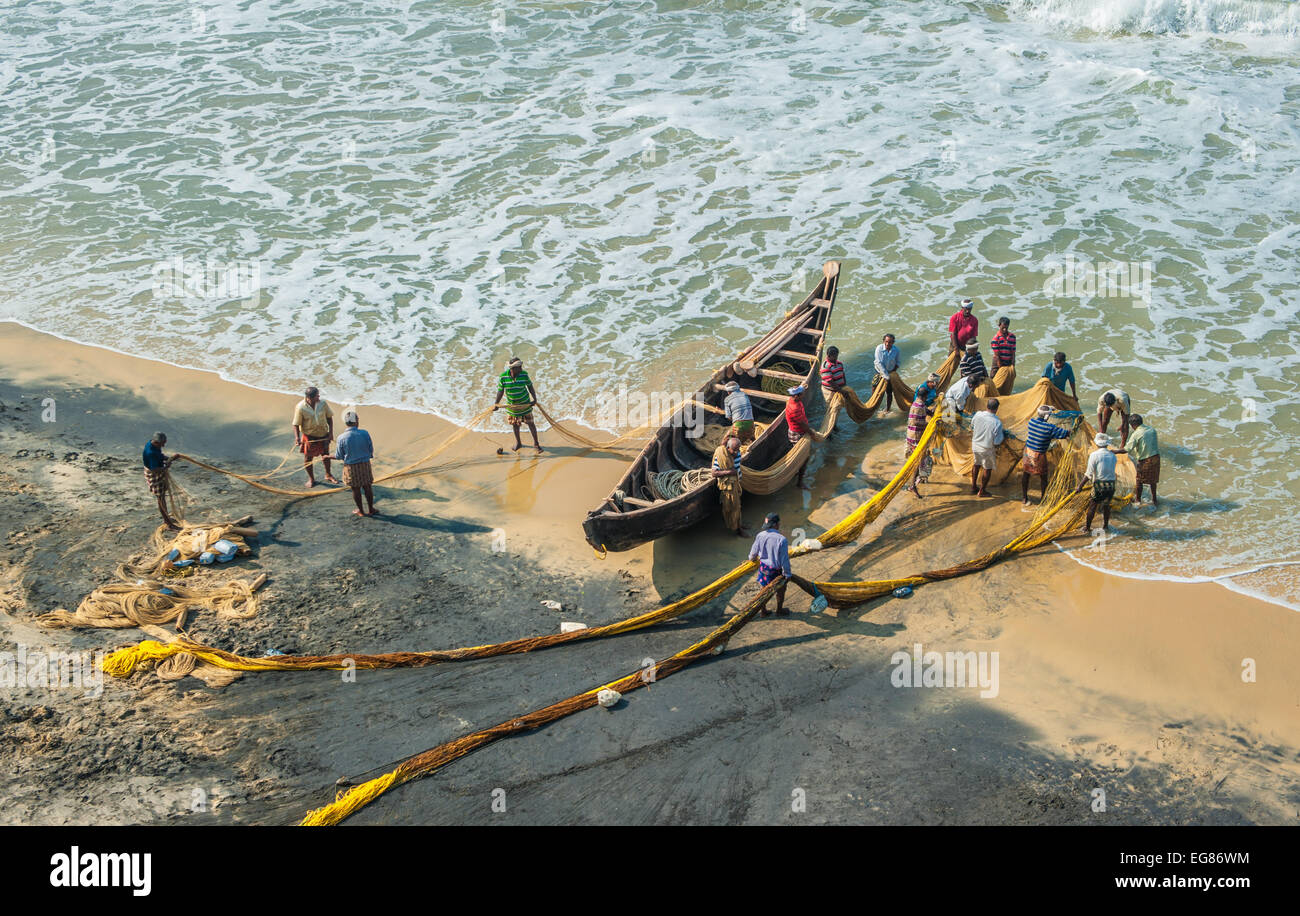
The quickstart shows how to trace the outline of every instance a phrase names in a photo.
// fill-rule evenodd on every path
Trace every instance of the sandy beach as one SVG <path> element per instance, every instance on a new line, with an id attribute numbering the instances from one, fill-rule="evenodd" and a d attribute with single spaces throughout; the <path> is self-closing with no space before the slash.
<path id="1" fill-rule="evenodd" d="M 1291 664 L 1300 649 L 1300 619 L 1294 611 L 1210 585 L 1114 578 L 1081 566 L 1050 545 L 982 572 L 844 610 L 810 616 L 808 598 L 791 588 L 792 617 L 754 620 L 722 654 L 631 695 L 614 710 L 590 709 L 534 733 L 499 742 L 376 801 L 349 824 L 1288 824 L 1300 820 L 1300 683 Z M 610 490 L 628 456 L 576 449 L 543 432 L 544 456 L 495 454 L 510 436 L 503 422 L 456 444 L 454 469 L 377 489 L 382 518 L 353 519 L 346 493 L 296 502 L 178 462 L 174 476 L 193 498 L 189 521 L 255 517 L 254 555 L 202 576 L 269 575 L 258 617 L 240 621 L 197 615 L 186 628 L 196 641 L 244 654 L 366 652 L 452 648 L 558 631 L 561 621 L 608 624 L 683 595 L 736 565 L 749 546 L 712 524 L 600 561 L 582 539 L 581 515 Z M 150 671 L 90 687 L 3 688 L 5 824 L 292 823 L 333 797 L 337 779 L 375 776 L 403 757 L 632 672 L 699 639 L 755 591 L 753 581 L 676 622 L 637 633 L 490 661 L 387 671 L 248 674 L 219 690 L 192 678 L 163 683 Z M 0 486 L 5 531 L 0 554 L 0 637 L 5 651 L 95 653 L 146 639 L 140 630 L 45 630 L 35 616 L 75 605 L 148 540 L 158 518 L 141 476 L 139 450 L 155 428 L 168 433 L 168 448 L 226 467 L 269 471 L 287 452 L 295 397 L 226 382 L 215 375 L 88 348 L 5 322 L 0 330 Z M 940 473 L 922 501 L 903 493 L 854 545 L 796 559 L 795 572 L 815 578 L 882 578 L 967 561 L 1011 539 L 1025 524 L 1017 483 L 976 504 L 950 473 Z M 811 536 L 841 518 L 887 482 L 901 460 L 905 418 L 896 411 L 856 427 L 847 420 L 812 460 L 811 491 L 745 499 L 747 525 L 774 509 Z M 922 651 L 998 653 L 997 687 L 904 688 L 893 685 L 894 653 Z M 431 415 L 359 406 L 384 470 L 417 458 L 454 429 Z M 471 413 L 491 400 L 491 378 L 465 391 Z M 54 398 L 55 421 L 42 421 L 46 398 Z"/>

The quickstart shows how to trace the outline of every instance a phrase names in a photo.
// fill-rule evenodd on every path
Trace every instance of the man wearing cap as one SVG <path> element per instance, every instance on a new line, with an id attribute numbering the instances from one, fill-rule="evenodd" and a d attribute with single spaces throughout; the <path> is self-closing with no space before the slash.
<path id="1" fill-rule="evenodd" d="M 1009 331 L 1010 319 L 1004 316 L 998 319 L 999 332 L 991 339 L 991 370 L 1000 395 L 1008 395 L 1012 393 L 1016 374 L 1015 370 L 1016 336 Z"/>
<path id="2" fill-rule="evenodd" d="M 724 521 L 728 529 L 739 536 L 747 536 L 742 525 L 741 495 L 742 456 L 740 438 L 733 434 L 728 434 L 721 445 L 714 452 L 711 465 L 711 476 L 716 480 Z"/>
<path id="3" fill-rule="evenodd" d="M 357 516 L 369 515 L 374 516 L 379 514 L 374 506 L 373 479 L 371 464 L 374 454 L 372 441 L 369 433 L 359 427 L 359 418 L 355 409 L 344 410 L 343 418 L 347 428 L 337 439 L 334 458 L 343 463 L 343 483 L 351 489 L 356 507 L 353 514 Z M 363 509 L 362 499 L 363 491 L 368 507 L 368 512 Z"/>
<path id="4" fill-rule="evenodd" d="M 1037 410 L 1036 415 L 1029 420 L 1026 433 L 1024 453 L 1021 461 L 1022 479 L 1022 497 L 1025 506 L 1031 505 L 1028 492 L 1032 475 L 1039 475 L 1043 496 L 1048 488 L 1048 471 L 1047 452 L 1054 440 L 1068 438 L 1072 431 L 1050 422 L 1052 408 L 1044 403 Z"/>
<path id="5" fill-rule="evenodd" d="M 959 375 L 963 377 L 978 376 L 983 379 L 989 375 L 988 370 L 979 348 L 978 341 L 973 339 L 966 343 L 965 353 L 959 363 Z"/>
<path id="6" fill-rule="evenodd" d="M 170 487 L 169 467 L 175 459 L 164 454 L 162 450 L 168 440 L 163 432 L 156 432 L 144 446 L 142 457 L 145 478 L 150 492 L 156 498 L 161 517 L 169 530 L 180 530 L 180 526 L 168 513 L 166 502 Z"/>
<path id="7" fill-rule="evenodd" d="M 1098 398 L 1098 427 L 1101 432 L 1106 432 L 1109 422 L 1116 411 L 1120 412 L 1121 440 L 1121 447 L 1127 444 L 1129 433 L 1129 418 L 1131 406 L 1129 396 L 1121 389 L 1113 388 L 1106 391 Z"/>
<path id="8" fill-rule="evenodd" d="M 788 540 L 779 530 L 780 520 L 778 513 L 770 513 L 766 516 L 763 529 L 757 534 L 749 555 L 749 560 L 758 562 L 757 582 L 762 589 L 779 578 L 780 582 L 776 588 L 776 615 L 785 616 L 789 612 L 784 607 L 784 599 L 787 586 L 792 574 L 789 555 Z M 764 617 L 770 616 L 766 599 L 761 606 L 760 615 Z"/>
<path id="9" fill-rule="evenodd" d="M 1004 440 L 1006 436 L 1005 428 L 997 414 L 1000 404 L 998 398 L 992 398 L 987 401 L 986 409 L 975 413 L 971 421 L 971 444 L 973 464 L 971 472 L 972 494 L 981 497 L 989 497 L 986 487 L 997 464 L 996 449 Z"/>
<path id="10" fill-rule="evenodd" d="M 732 423 L 731 434 L 739 437 L 742 447 L 755 440 L 755 425 L 751 400 L 735 380 L 729 380 L 724 386 L 727 392 L 724 402 L 724 417 Z"/>
<path id="11" fill-rule="evenodd" d="M 951 316 L 949 324 L 950 344 L 950 352 L 955 351 L 964 352 L 967 343 L 978 336 L 978 319 L 972 315 L 973 301 L 965 297 L 961 302 L 958 312 Z"/>
<path id="12" fill-rule="evenodd" d="M 1111 440 L 1109 436 L 1103 433 L 1097 433 L 1094 439 L 1096 449 L 1089 455 L 1083 480 L 1075 492 L 1082 492 L 1091 481 L 1092 493 L 1085 522 L 1082 530 L 1085 535 L 1091 533 L 1096 510 L 1100 507 L 1103 513 L 1103 529 L 1108 530 L 1112 502 L 1114 495 L 1116 480 L 1116 455 L 1108 447 Z"/>
<path id="13" fill-rule="evenodd" d="M 1127 453 L 1136 466 L 1136 486 L 1134 505 L 1141 505 L 1144 485 L 1150 485 L 1152 506 L 1158 508 L 1157 486 L 1160 476 L 1160 457 L 1156 430 L 1145 423 L 1141 415 L 1133 414 L 1128 417 L 1128 425 L 1132 428 L 1132 432 L 1120 453 Z"/>
<path id="14" fill-rule="evenodd" d="M 891 374 L 897 371 L 901 364 L 901 357 L 899 349 L 895 344 L 895 336 L 891 334 L 885 334 L 882 339 L 882 343 L 876 347 L 874 355 L 874 364 L 876 372 L 885 381 L 885 406 L 884 413 L 888 414 L 895 399 L 890 379 Z M 899 402 L 900 411 L 903 405 Z"/>
<path id="15" fill-rule="evenodd" d="M 522 447 L 520 432 L 521 425 L 526 424 L 530 430 L 535 448 L 538 452 L 544 451 L 539 442 L 532 411 L 537 402 L 537 397 L 533 384 L 520 359 L 516 357 L 509 360 L 506 370 L 499 376 L 498 388 L 494 404 L 494 411 L 505 406 L 507 413 L 506 418 L 514 433 L 515 443 L 511 450 L 516 451 Z M 504 394 L 506 401 L 504 406 L 500 403 Z"/>
<path id="16" fill-rule="evenodd" d="M 314 459 L 320 456 L 324 465 L 326 482 L 339 483 L 331 471 L 330 444 L 333 440 L 332 412 L 327 403 L 321 399 L 317 387 L 306 388 L 304 399 L 297 404 L 294 411 L 292 422 L 296 446 L 302 451 L 309 489 L 317 484 L 314 475 Z"/>
<path id="17" fill-rule="evenodd" d="M 1042 377 L 1049 378 L 1057 389 L 1064 392 L 1068 381 L 1072 394 L 1077 400 L 1077 393 L 1073 369 L 1066 360 L 1066 356 L 1064 352 L 1059 351 L 1054 354 L 1052 361 L 1045 367 Z"/>
<path id="18" fill-rule="evenodd" d="M 785 412 L 788 438 L 792 448 L 806 435 L 817 441 L 824 441 L 825 437 L 812 428 L 808 420 L 805 407 L 801 397 L 805 390 L 805 386 L 801 384 L 788 389 L 787 393 L 789 397 L 786 403 Z M 804 475 L 809 459 L 805 459 L 797 474 L 796 486 L 801 489 L 811 489 L 804 483 Z"/>

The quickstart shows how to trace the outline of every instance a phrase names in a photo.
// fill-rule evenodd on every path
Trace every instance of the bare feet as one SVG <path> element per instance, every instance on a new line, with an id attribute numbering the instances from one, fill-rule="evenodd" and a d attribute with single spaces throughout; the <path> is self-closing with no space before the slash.
<path id="1" fill-rule="evenodd" d="M 516 443 L 511 449 L 512 451 L 516 451 L 516 452 L 522 447 L 522 443 Z"/>
<path id="2" fill-rule="evenodd" d="M 1026 506 L 1031 506 L 1031 502 L 1030 499 L 1026 498 L 1023 501 L 1023 505 Z"/>
<path id="3" fill-rule="evenodd" d="M 984 498 L 992 496 L 984 490 L 982 489 L 977 492 L 976 496 Z"/>
<path id="4" fill-rule="evenodd" d="M 378 510 L 373 507 L 372 506 L 367 514 L 371 516 L 377 516 L 381 514 Z"/>
<path id="5" fill-rule="evenodd" d="M 328 473 L 325 477 L 325 481 L 329 483 L 335 484 L 339 484 L 340 482 L 338 479 Z"/>
<path id="6" fill-rule="evenodd" d="M 544 450 L 542 446 L 536 444 L 535 448 L 538 453 L 542 453 Z"/>
<path id="7" fill-rule="evenodd" d="M 973 485 L 970 491 L 971 495 L 977 495 L 978 493 L 978 487 Z"/>
<path id="8" fill-rule="evenodd" d="M 359 509 L 355 509 L 351 512 L 353 516 L 364 517 L 364 513 Z"/>
<path id="9" fill-rule="evenodd" d="M 307 488 L 314 488 L 317 484 L 316 480 L 310 477 L 306 485 Z"/>

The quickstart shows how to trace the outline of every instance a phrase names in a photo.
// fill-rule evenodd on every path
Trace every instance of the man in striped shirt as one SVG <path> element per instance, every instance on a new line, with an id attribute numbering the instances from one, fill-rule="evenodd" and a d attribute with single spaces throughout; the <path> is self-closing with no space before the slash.
<path id="1" fill-rule="evenodd" d="M 522 447 L 520 432 L 520 426 L 526 424 L 530 430 L 536 450 L 542 452 L 532 412 L 537 400 L 535 389 L 519 358 L 511 358 L 505 371 L 501 373 L 494 405 L 494 410 L 505 406 L 507 412 L 507 421 L 512 427 L 516 443 L 512 450 L 516 451 Z M 504 394 L 506 401 L 504 406 L 500 403 Z"/>
<path id="2" fill-rule="evenodd" d="M 752 403 L 747 395 L 735 380 L 729 380 L 724 386 L 727 392 L 724 401 L 724 417 L 733 423 L 731 433 L 739 438 L 742 446 L 755 440 L 756 434 Z"/>
<path id="3" fill-rule="evenodd" d="M 833 392 L 838 391 L 846 385 L 846 376 L 843 363 L 839 361 L 839 352 L 837 347 L 832 346 L 827 348 L 826 353 L 827 357 L 822 366 L 821 371 L 822 384 L 823 388 L 829 389 Z"/>
<path id="4" fill-rule="evenodd" d="M 967 343 L 965 354 L 959 362 L 959 375 L 966 378 L 970 378 L 972 386 L 977 385 L 976 378 L 982 379 L 988 376 L 987 367 L 979 350 L 978 341 L 972 339 Z"/>
<path id="5" fill-rule="evenodd" d="M 1009 317 L 999 317 L 998 322 L 999 331 L 991 340 L 991 365 L 994 381 L 1001 396 L 1011 394 L 1015 379 L 1016 336 L 1009 329 L 1010 321 Z"/>
<path id="6" fill-rule="evenodd" d="M 1044 496 L 1048 486 L 1048 463 L 1046 454 L 1053 440 L 1069 438 L 1070 430 L 1050 422 L 1052 408 L 1045 404 L 1039 407 L 1035 416 L 1029 420 L 1026 433 L 1024 453 L 1021 461 L 1022 477 L 1022 496 L 1025 506 L 1030 505 L 1029 492 L 1031 476 L 1039 475 Z"/>

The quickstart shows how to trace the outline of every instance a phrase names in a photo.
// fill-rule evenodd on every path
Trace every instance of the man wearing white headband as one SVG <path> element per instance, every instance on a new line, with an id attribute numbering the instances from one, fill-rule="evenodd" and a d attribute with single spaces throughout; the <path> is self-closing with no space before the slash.
<path id="1" fill-rule="evenodd" d="M 983 378 L 988 376 L 988 370 L 979 348 L 977 340 L 973 339 L 967 342 L 965 352 L 959 363 L 959 375 L 963 377 L 976 377 Z"/>
<path id="2" fill-rule="evenodd" d="M 374 516 L 379 514 L 374 506 L 373 479 L 371 464 L 374 454 L 372 439 L 368 432 L 359 428 L 359 416 L 353 408 L 344 412 L 343 417 L 347 430 L 337 438 L 334 459 L 343 462 L 343 483 L 351 489 L 356 507 L 353 514 L 357 516 L 369 515 Z M 368 506 L 368 512 L 363 508 L 362 499 L 363 492 Z"/>
<path id="3" fill-rule="evenodd" d="M 1071 430 L 1050 422 L 1052 408 L 1044 403 L 1037 410 L 1036 415 L 1029 420 L 1026 433 L 1024 451 L 1021 464 L 1022 476 L 1022 496 L 1024 505 L 1031 505 L 1028 492 L 1032 475 L 1039 475 L 1043 494 L 1046 494 L 1049 473 L 1047 457 L 1047 452 L 1054 440 L 1062 440 L 1069 437 Z"/>
<path id="4" fill-rule="evenodd" d="M 1082 533 L 1088 534 L 1092 533 L 1092 525 L 1097 508 L 1101 507 L 1103 514 L 1103 529 L 1108 531 L 1111 506 L 1114 495 L 1116 480 L 1116 456 L 1108 447 L 1111 437 L 1099 432 L 1094 439 L 1095 449 L 1089 456 L 1083 481 L 1075 492 L 1082 492 L 1091 481 L 1092 495 Z"/>
<path id="5" fill-rule="evenodd" d="M 950 317 L 949 325 L 950 343 L 950 351 L 964 352 L 967 343 L 978 336 L 978 319 L 973 316 L 973 303 L 971 299 L 967 298 L 962 300 L 958 311 Z"/>
<path id="6" fill-rule="evenodd" d="M 500 376 L 494 407 L 494 411 L 505 406 L 507 413 L 506 418 L 514 433 L 515 443 L 512 450 L 516 451 L 522 447 L 520 432 L 521 425 L 526 424 L 530 430 L 535 448 L 539 452 L 544 451 L 540 445 L 532 411 L 537 402 L 537 396 L 533 385 L 519 358 L 511 358 L 506 369 Z M 504 406 L 500 403 L 504 394 L 506 401 Z"/>

